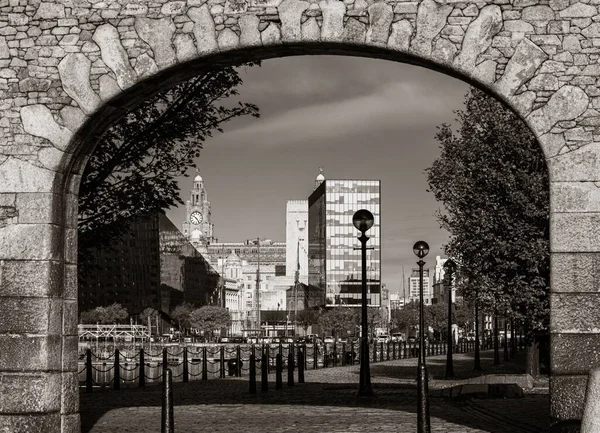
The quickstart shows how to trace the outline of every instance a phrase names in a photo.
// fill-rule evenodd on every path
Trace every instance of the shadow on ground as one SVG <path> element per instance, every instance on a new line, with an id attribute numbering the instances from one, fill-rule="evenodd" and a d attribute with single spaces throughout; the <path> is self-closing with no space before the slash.
<path id="1" fill-rule="evenodd" d="M 415 366 L 389 365 L 396 362 L 371 364 L 372 380 L 376 398 L 357 398 L 358 366 L 331 369 L 334 377 L 338 369 L 341 383 L 302 383 L 289 388 L 286 383 L 287 373 L 283 375 L 283 389 L 276 390 L 274 382 L 270 382 L 268 392 L 260 393 L 260 380 L 257 384 L 257 394 L 249 394 L 247 377 L 242 379 L 216 379 L 173 384 L 173 398 L 177 417 L 177 406 L 214 405 L 299 405 L 309 416 L 310 406 L 381 409 L 401 411 L 416 415 L 417 403 L 417 391 L 415 382 L 395 383 L 376 383 L 384 378 L 405 379 L 414 379 L 416 375 Z M 511 424 L 509 419 L 487 415 L 481 416 L 466 409 L 469 403 L 452 401 L 433 396 L 430 400 L 431 416 L 452 423 L 475 429 L 482 429 L 491 433 L 548 432 L 549 408 L 547 414 L 542 407 L 541 418 L 536 419 L 540 428 L 535 427 L 536 420 L 519 425 L 517 413 L 508 414 L 508 418 L 518 420 Z M 82 433 L 89 433 L 103 415 L 114 409 L 142 407 L 155 407 L 157 412 L 161 411 L 162 385 L 156 385 L 144 388 L 128 388 L 117 391 L 107 390 L 80 394 L 80 408 L 82 424 Z M 524 369 L 518 358 L 495 368 L 493 364 L 493 355 L 482 353 L 483 372 L 472 372 L 472 359 L 455 359 L 455 370 L 459 379 L 500 372 L 522 373 Z M 443 379 L 445 371 L 445 359 L 427 359 L 431 380 Z M 512 410 L 522 410 L 521 419 L 527 419 L 526 407 L 521 408 L 516 401 Z M 307 380 L 311 379 L 308 371 Z"/>

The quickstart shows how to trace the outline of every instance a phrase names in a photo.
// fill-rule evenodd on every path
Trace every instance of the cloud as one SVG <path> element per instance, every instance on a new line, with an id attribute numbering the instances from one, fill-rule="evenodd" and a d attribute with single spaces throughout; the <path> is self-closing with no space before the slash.
<path id="1" fill-rule="evenodd" d="M 431 124 L 447 120 L 456 104 L 455 98 L 436 98 L 431 95 L 431 89 L 421 84 L 417 85 L 412 82 L 394 82 L 379 86 L 371 93 L 364 95 L 356 95 L 331 101 L 292 108 L 286 111 L 267 116 L 238 128 L 229 128 L 225 136 L 220 137 L 222 144 L 246 143 L 251 142 L 258 147 L 269 148 L 299 144 L 308 145 L 312 143 L 355 136 L 366 131 L 381 129 L 400 131 L 412 130 L 420 128 L 431 128 Z"/>

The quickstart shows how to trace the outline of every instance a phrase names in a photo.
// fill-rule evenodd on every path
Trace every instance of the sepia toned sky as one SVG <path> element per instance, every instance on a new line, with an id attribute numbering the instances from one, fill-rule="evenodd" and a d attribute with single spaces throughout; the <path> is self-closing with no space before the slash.
<path id="1" fill-rule="evenodd" d="M 428 69 L 388 61 L 355 57 L 329 56 L 301 56 L 263 61 L 262 66 L 240 70 L 244 83 L 240 88 L 240 100 L 257 104 L 261 113 L 261 118 L 236 119 L 225 125 L 223 134 L 219 133 L 205 143 L 198 164 L 212 207 L 212 219 L 219 242 L 235 242 L 258 236 L 285 242 L 285 207 L 288 199 L 307 199 L 312 191 L 319 166 L 324 166 L 324 176 L 329 179 L 381 179 L 382 281 L 392 291 L 399 291 L 403 265 L 407 278 L 412 267 L 417 267 L 412 245 L 419 240 L 425 240 L 430 246 L 426 267 L 433 267 L 448 234 L 440 229 L 434 215 L 439 206 L 427 189 L 425 170 L 440 153 L 435 139 L 436 125 L 454 120 L 453 110 L 461 109 L 468 84 Z M 181 198 L 186 201 L 196 171 L 189 169 L 187 178 L 180 178 Z M 185 206 L 166 212 L 179 229 L 185 217 Z"/>

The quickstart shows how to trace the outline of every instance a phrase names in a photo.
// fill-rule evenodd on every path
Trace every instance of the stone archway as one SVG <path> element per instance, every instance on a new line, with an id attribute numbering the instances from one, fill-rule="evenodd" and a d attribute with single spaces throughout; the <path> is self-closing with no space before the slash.
<path id="1" fill-rule="evenodd" d="M 332 0 L 185 0 L 129 3 L 122 0 L 60 0 L 53 2 L 0 0 L 0 293 L 0 429 L 17 432 L 34 431 L 73 433 L 79 430 L 77 375 L 77 320 L 76 243 L 77 193 L 80 177 L 96 136 L 139 100 L 193 75 L 198 70 L 215 63 L 309 53 L 361 55 L 417 64 L 465 79 L 493 93 L 514 109 L 529 124 L 546 154 L 551 181 L 552 347 L 551 409 L 555 419 L 580 419 L 587 371 L 600 363 L 600 344 L 599 284 L 600 274 L 600 184 L 598 180 L 600 135 L 600 91 L 596 82 L 600 74 L 600 15 L 595 4 L 532 0 L 420 0 L 416 1 Z"/>

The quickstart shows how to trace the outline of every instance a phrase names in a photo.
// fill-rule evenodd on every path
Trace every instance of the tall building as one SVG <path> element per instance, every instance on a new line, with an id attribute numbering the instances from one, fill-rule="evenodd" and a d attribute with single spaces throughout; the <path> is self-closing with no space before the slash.
<path id="1" fill-rule="evenodd" d="M 286 275 L 293 278 L 298 270 L 299 276 L 299 283 L 308 284 L 308 238 L 307 234 L 308 226 L 308 200 L 288 200 L 286 206 Z"/>
<path id="2" fill-rule="evenodd" d="M 374 216 L 374 226 L 366 233 L 370 238 L 367 244 L 373 250 L 367 249 L 367 301 L 369 306 L 379 307 L 381 302 L 381 255 L 380 180 L 325 180 L 321 172 L 315 183 L 316 187 L 308 199 L 309 213 L 308 224 L 309 286 L 314 294 L 319 292 L 322 304 L 329 307 L 346 305 L 359 307 L 361 303 L 361 251 L 354 249 L 361 246 L 357 238 L 361 233 L 352 224 L 353 213 L 363 208 L 370 210 Z"/>
<path id="3" fill-rule="evenodd" d="M 190 198 L 186 202 L 186 220 L 183 222 L 182 231 L 185 237 L 202 253 L 206 252 L 206 246 L 214 242 L 214 225 L 211 221 L 211 207 L 204 184 L 204 182 L 197 169 L 197 173 L 193 183 L 193 187 L 190 191 Z"/>
<path id="4" fill-rule="evenodd" d="M 419 268 L 413 268 L 411 274 L 409 278 L 409 300 L 419 302 L 420 300 L 420 283 Z M 429 269 L 423 269 L 423 297 L 425 305 L 430 305 L 432 296 L 430 280 L 430 274 Z"/>
<path id="5" fill-rule="evenodd" d="M 188 301 L 199 307 L 211 302 L 219 285 L 220 276 L 216 271 L 164 214 L 158 213 L 132 219 L 130 223 L 130 232 L 114 242 L 111 249 L 94 249 L 91 254 L 93 266 L 88 267 L 88 272 L 79 277 L 79 299 L 81 311 L 109 305 L 115 302 L 120 303 L 126 308 L 131 316 L 136 316 L 146 308 L 151 307 L 168 315 L 181 302 Z"/>

